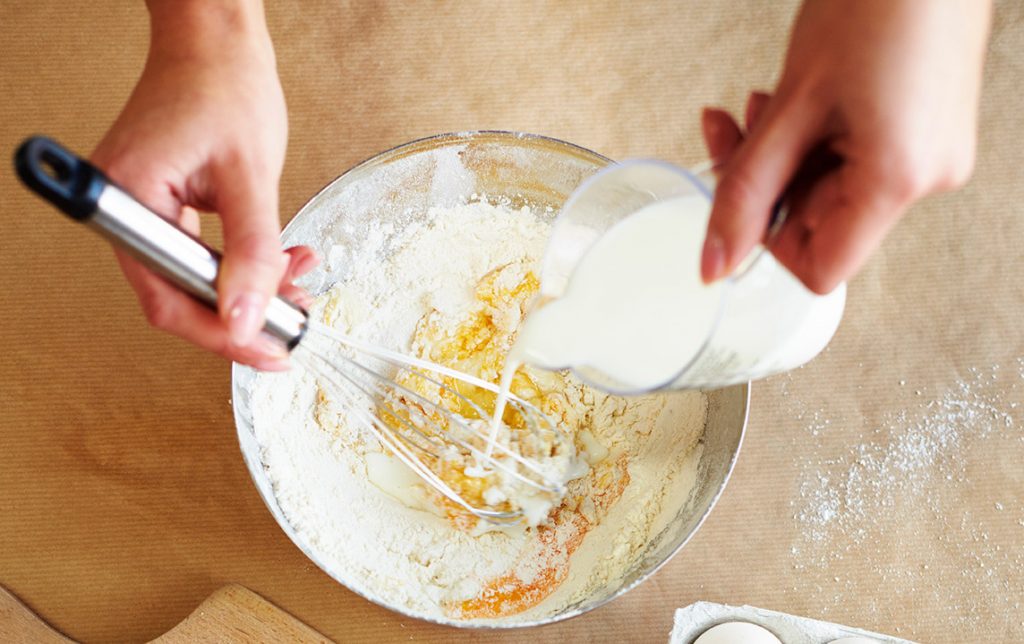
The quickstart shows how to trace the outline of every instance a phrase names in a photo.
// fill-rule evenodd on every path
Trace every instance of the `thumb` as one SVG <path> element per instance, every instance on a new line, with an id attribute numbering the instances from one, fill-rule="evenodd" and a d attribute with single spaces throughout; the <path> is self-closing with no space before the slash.
<path id="1" fill-rule="evenodd" d="M 806 106 L 776 96 L 763 108 L 751 132 L 721 169 L 720 180 L 717 187 L 702 255 L 701 271 L 704 282 L 711 282 L 730 274 L 763 237 L 768 225 L 772 208 L 799 167 L 804 156 L 812 146 L 819 131 L 820 119 L 809 117 Z"/>
<path id="2" fill-rule="evenodd" d="M 287 256 L 283 254 L 279 239 L 277 179 L 260 180 L 250 172 L 238 172 L 239 165 L 228 170 L 214 171 L 213 181 L 217 187 L 215 206 L 223 222 L 224 240 L 224 255 L 218 278 L 218 308 L 220 317 L 226 323 L 232 344 L 242 347 L 250 344 L 258 335 L 264 325 L 266 308 L 271 298 L 275 296 L 287 265 Z"/>

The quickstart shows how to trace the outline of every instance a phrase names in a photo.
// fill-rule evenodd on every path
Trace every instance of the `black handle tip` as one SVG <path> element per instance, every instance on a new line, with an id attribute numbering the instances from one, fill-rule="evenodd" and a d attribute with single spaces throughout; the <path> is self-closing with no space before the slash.
<path id="1" fill-rule="evenodd" d="M 14 161 L 16 172 L 25 185 L 73 218 L 80 221 L 87 219 L 95 212 L 100 193 L 106 182 L 104 175 L 92 165 L 72 153 L 51 139 L 41 136 L 34 136 L 25 140 L 16 151 Z"/>

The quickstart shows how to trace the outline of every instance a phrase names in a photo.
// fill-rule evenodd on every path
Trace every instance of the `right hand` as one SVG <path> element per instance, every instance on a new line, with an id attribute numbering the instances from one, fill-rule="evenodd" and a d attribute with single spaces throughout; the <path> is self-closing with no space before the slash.
<path id="1" fill-rule="evenodd" d="M 216 314 L 120 251 L 117 258 L 150 323 L 229 359 L 267 370 L 288 369 L 288 352 L 280 343 L 260 333 L 269 300 L 279 293 L 305 306 L 310 297 L 289 283 L 314 267 L 318 260 L 313 250 L 301 246 L 282 251 L 279 240 L 278 187 L 287 136 L 285 104 L 276 72 L 273 50 L 257 2 L 210 3 L 184 0 L 150 1 L 153 25 L 151 48 L 142 76 L 119 117 L 91 156 L 93 163 L 142 202 L 196 236 L 199 232 L 198 210 L 217 211 L 223 222 L 224 254 L 218 279 L 218 310 Z"/>
<path id="2" fill-rule="evenodd" d="M 773 95 L 754 92 L 747 106 L 745 133 L 728 113 L 717 109 L 705 110 L 703 124 L 710 155 L 717 163 L 720 177 L 702 258 L 702 276 L 708 283 L 731 273 L 757 243 L 764 239 L 772 206 L 785 192 L 789 216 L 768 246 L 778 260 L 811 290 L 824 294 L 854 274 L 911 204 L 925 195 L 962 186 L 968 179 L 974 162 L 979 94 L 991 5 L 987 0 L 807 0 L 796 21 L 782 77 Z"/>

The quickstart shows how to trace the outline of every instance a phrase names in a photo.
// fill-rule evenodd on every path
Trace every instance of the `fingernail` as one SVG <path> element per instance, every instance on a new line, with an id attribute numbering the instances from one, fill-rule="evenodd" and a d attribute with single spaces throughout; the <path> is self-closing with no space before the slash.
<path id="1" fill-rule="evenodd" d="M 228 325 L 229 336 L 233 344 L 237 346 L 246 346 L 255 339 L 261 329 L 267 303 L 267 298 L 258 292 L 248 292 L 240 295 L 236 298 L 233 305 L 230 309 Z"/>
<path id="2" fill-rule="evenodd" d="M 287 360 L 290 354 L 285 346 L 279 341 L 273 338 L 261 334 L 253 343 L 253 347 L 261 353 L 267 358 L 273 360 Z"/>
<path id="3" fill-rule="evenodd" d="M 709 232 L 706 238 L 704 245 L 701 262 L 701 273 L 704 283 L 708 284 L 718 279 L 723 271 L 725 263 L 725 253 L 724 244 L 721 238 L 717 233 Z"/>

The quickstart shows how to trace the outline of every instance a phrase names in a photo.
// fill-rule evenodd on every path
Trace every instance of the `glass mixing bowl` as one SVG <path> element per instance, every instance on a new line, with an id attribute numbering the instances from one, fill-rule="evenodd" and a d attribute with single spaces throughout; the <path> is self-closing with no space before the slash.
<path id="1" fill-rule="evenodd" d="M 612 162 L 607 158 L 564 141 L 521 133 L 485 131 L 438 135 L 399 146 L 367 160 L 338 177 L 306 203 L 281 234 L 285 245 L 305 244 L 314 247 L 326 260 L 299 283 L 315 295 L 346 275 L 346 249 L 366 242 L 361 223 L 373 218 L 389 218 L 398 230 L 432 206 L 451 206 L 477 195 L 504 199 L 513 206 L 528 205 L 543 218 L 552 219 L 579 183 Z M 293 528 L 276 500 L 254 432 L 250 393 L 255 371 L 237 364 L 232 369 L 232 401 L 241 451 L 260 495 L 285 533 L 321 569 L 357 594 L 404 615 L 459 627 L 497 628 L 534 626 L 570 618 L 598 607 L 637 586 L 668 561 L 695 533 L 724 489 L 737 456 L 746 424 L 749 396 L 749 383 L 707 392 L 708 412 L 695 484 L 688 498 L 677 506 L 666 508 L 656 524 L 663 526 L 634 558 L 634 564 L 618 581 L 555 611 L 533 619 L 512 618 L 482 622 L 439 620 L 388 602 L 346 575 L 344 570 L 331 569 L 323 563 L 314 544 L 306 542 Z"/>

